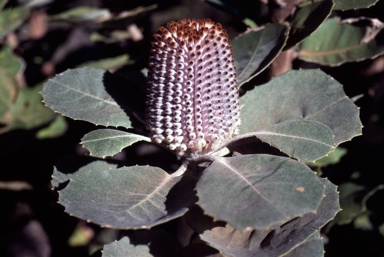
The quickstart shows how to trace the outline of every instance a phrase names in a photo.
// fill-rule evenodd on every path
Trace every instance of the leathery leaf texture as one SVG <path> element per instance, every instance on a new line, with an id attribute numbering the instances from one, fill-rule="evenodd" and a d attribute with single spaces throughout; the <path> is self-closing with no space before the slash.
<path id="1" fill-rule="evenodd" d="M 238 128 L 240 124 L 240 113 L 235 69 L 231 45 L 227 35 L 221 25 L 207 20 L 183 20 L 176 22 L 171 22 L 158 30 L 154 36 L 149 63 L 146 108 L 146 120 L 154 142 L 163 144 L 180 155 L 189 154 L 204 154 L 216 150 L 222 142 L 230 139 L 234 134 L 238 134 Z"/>
<path id="2" fill-rule="evenodd" d="M 338 202 L 338 194 L 336 186 L 332 184 L 329 180 L 322 178 L 317 179 L 324 187 L 324 195 L 315 213 L 308 213 L 298 217 L 293 218 L 281 224 L 275 225 L 267 228 L 242 230 L 236 229 L 229 225 L 218 221 L 214 222 L 210 217 L 203 215 L 201 210 L 195 208 L 186 215 L 187 222 L 199 235 L 201 239 L 205 241 L 210 245 L 217 249 L 226 256 L 247 257 L 292 256 L 290 257 L 305 256 L 323 256 L 324 252 L 323 247 L 323 242 L 319 235 L 319 229 L 329 222 L 340 210 Z"/>
<path id="3" fill-rule="evenodd" d="M 300 70 L 298 71 L 290 71 L 246 93 L 240 100 L 242 106 L 241 113 L 243 120 L 240 130 L 243 136 L 255 136 L 277 148 L 292 157 L 306 161 L 314 161 L 329 154 L 339 144 L 361 134 L 362 126 L 359 116 L 359 109 L 344 92 L 341 84 L 320 70 Z"/>
<path id="4" fill-rule="evenodd" d="M 82 167 L 68 177 L 70 181 L 66 187 L 59 192 L 59 203 L 63 205 L 68 213 L 80 218 L 100 225 L 104 227 L 109 227 L 121 229 L 131 229 L 148 228 L 168 221 L 181 216 L 188 210 L 189 205 L 193 204 L 196 200 L 193 191 L 193 180 L 187 176 L 177 177 L 170 175 L 163 170 L 157 167 L 145 166 L 136 166 L 117 168 L 110 166 L 106 166 L 104 162 L 100 161 L 94 161 Z M 55 172 L 55 178 L 63 177 L 59 166 Z M 64 182 L 63 179 L 59 182 Z"/>
<path id="5" fill-rule="evenodd" d="M 324 186 L 315 174 L 305 165 L 289 158 L 260 154 L 256 155 L 245 155 L 233 157 L 218 158 L 205 170 L 197 184 L 197 194 L 199 198 L 198 204 L 203 208 L 205 212 L 219 220 L 227 221 L 232 226 L 239 229 L 262 229 L 286 222 L 296 217 L 316 211 L 323 197 Z"/>
<path id="6" fill-rule="evenodd" d="M 96 157 L 112 156 L 125 147 L 140 141 L 151 141 L 169 149 L 185 161 L 179 171 L 172 174 L 158 167 L 146 166 L 119 167 L 100 160 L 91 162 L 68 173 L 59 166 L 55 169 L 52 184 L 57 189 L 66 184 L 59 192 L 59 201 L 71 215 L 107 227 L 122 229 L 138 229 L 149 228 L 183 216 L 193 207 L 202 209 L 204 220 L 209 219 L 208 226 L 195 216 L 192 226 L 199 234 L 201 239 L 227 256 L 310 256 L 321 256 L 323 248 L 317 231 L 339 211 L 338 198 L 335 186 L 327 180 L 320 177 L 301 161 L 314 161 L 327 155 L 341 143 L 362 133 L 358 109 L 346 95 L 339 83 L 319 70 L 289 71 L 265 84 L 249 90 L 239 99 L 236 70 L 230 42 L 226 33 L 220 25 L 209 20 L 183 20 L 169 23 L 155 33 L 150 55 L 145 103 L 145 119 L 150 137 L 126 132 L 135 129 L 134 122 L 141 112 L 141 105 L 127 100 L 128 95 L 118 93 L 120 84 L 111 79 L 116 75 L 98 69 L 86 68 L 71 70 L 58 75 L 46 83 L 42 93 L 46 105 L 66 116 L 105 126 L 124 127 L 126 131 L 106 128 L 94 130 L 83 137 L 82 144 Z M 270 25 L 259 31 L 249 31 L 236 39 L 240 84 L 246 82 L 264 69 L 278 54 L 287 42 L 288 27 L 281 25 Z M 253 154 L 222 157 L 216 156 L 216 151 L 231 140 L 235 141 L 245 137 L 256 137 L 286 153 L 290 157 L 283 157 L 266 154 Z M 105 247 L 105 257 L 116 252 L 148 255 L 148 248 L 134 247 L 125 239 Z M 249 51 L 238 50 L 247 45 L 251 46 Z M 248 42 L 257 38 L 261 45 Z M 136 93 L 130 92 L 130 97 L 136 98 Z M 264 60 L 251 61 L 257 56 Z M 195 166 L 198 160 L 205 162 Z"/>

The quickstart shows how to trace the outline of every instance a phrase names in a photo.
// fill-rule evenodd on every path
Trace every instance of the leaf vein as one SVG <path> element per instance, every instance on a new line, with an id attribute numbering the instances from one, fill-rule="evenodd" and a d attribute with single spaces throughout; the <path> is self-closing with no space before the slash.
<path id="1" fill-rule="evenodd" d="M 164 185 L 168 183 L 168 181 L 172 178 L 166 178 L 160 185 L 155 188 L 154 189 L 153 191 L 140 201 L 133 205 L 127 209 L 128 212 L 139 206 L 140 207 L 144 202 L 149 201 L 150 201 L 151 197 L 158 193 L 162 188 Z"/>
<path id="2" fill-rule="evenodd" d="M 145 140 L 145 138 L 141 138 L 140 136 L 124 135 L 121 135 L 117 136 L 112 136 L 100 138 L 94 139 L 84 140 L 81 142 L 86 143 L 101 141 L 111 139 L 115 139 L 127 137 L 128 138 L 132 137 L 133 138 L 138 138 L 138 140 Z"/>
<path id="3" fill-rule="evenodd" d="M 342 97 L 327 105 L 315 112 L 309 115 L 304 119 L 306 119 L 310 117 L 316 116 L 319 113 L 332 106 L 333 105 L 334 105 L 348 97 L 345 96 L 343 97 Z"/>
<path id="4" fill-rule="evenodd" d="M 284 137 L 296 139 L 300 139 L 308 141 L 311 141 L 320 144 L 325 145 L 325 146 L 333 148 L 334 146 L 335 145 L 330 145 L 326 143 L 313 139 L 305 137 L 296 136 L 287 134 L 281 134 L 272 132 L 264 131 L 260 131 L 258 132 L 254 132 L 255 135 L 268 135 Z"/>
<path id="5" fill-rule="evenodd" d="M 238 78 L 239 78 L 246 72 L 248 68 L 253 62 L 252 60 L 255 58 L 256 54 L 257 51 L 255 50 L 252 55 L 249 59 L 249 61 L 242 71 L 239 75 Z M 264 32 L 262 32 L 260 39 L 257 44 L 256 47 L 256 49 L 258 49 L 264 35 Z"/>
<path id="6" fill-rule="evenodd" d="M 115 102 L 109 101 L 105 99 L 98 97 L 94 95 L 89 94 L 85 92 L 68 86 L 55 80 L 52 80 L 52 82 L 53 82 L 68 89 L 79 93 L 84 95 L 85 96 L 96 99 L 111 105 L 118 106 L 120 106 Z"/>
<path id="7" fill-rule="evenodd" d="M 245 177 L 240 173 L 235 170 L 237 169 L 235 169 L 227 163 L 225 159 L 221 158 L 220 162 L 227 168 L 233 172 L 237 175 L 244 181 L 259 195 L 268 203 L 279 213 L 286 218 L 288 217 L 282 212 L 259 191 L 253 184 L 249 182 L 247 178 Z"/>

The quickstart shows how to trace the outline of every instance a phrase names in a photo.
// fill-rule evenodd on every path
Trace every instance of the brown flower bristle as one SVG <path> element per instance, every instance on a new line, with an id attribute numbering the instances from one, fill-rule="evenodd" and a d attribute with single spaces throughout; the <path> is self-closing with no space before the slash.
<path id="1" fill-rule="evenodd" d="M 166 145 L 170 150 L 175 150 L 180 156 L 186 153 L 205 154 L 217 150 L 222 143 L 232 138 L 238 131 L 240 123 L 239 99 L 236 80 L 236 76 L 231 45 L 227 35 L 221 25 L 208 19 L 200 20 L 187 19 L 176 22 L 170 22 L 155 33 L 150 54 L 146 106 L 146 120 L 152 135 L 152 140 L 157 143 Z"/>

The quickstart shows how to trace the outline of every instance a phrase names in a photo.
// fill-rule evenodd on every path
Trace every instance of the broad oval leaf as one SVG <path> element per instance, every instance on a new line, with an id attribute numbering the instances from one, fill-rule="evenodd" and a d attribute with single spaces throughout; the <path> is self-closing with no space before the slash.
<path id="1" fill-rule="evenodd" d="M 129 239 L 128 237 L 124 237 L 118 241 L 113 242 L 104 246 L 102 252 L 103 252 L 102 257 L 127 257 L 131 256 L 140 257 L 153 257 L 148 246 L 146 245 L 135 245 L 131 244 Z"/>
<path id="2" fill-rule="evenodd" d="M 163 223 L 181 216 L 187 211 L 189 206 L 195 202 L 195 197 L 193 191 L 195 181 L 186 176 L 178 177 L 170 175 L 160 168 L 147 166 L 138 166 L 126 167 L 115 169 L 105 169 L 103 164 L 98 165 L 91 163 L 83 167 L 70 176 L 71 180 L 67 186 L 59 193 L 59 203 L 65 207 L 66 212 L 83 219 L 100 225 L 104 227 L 110 227 L 120 229 L 131 229 L 148 228 Z"/>
<path id="3" fill-rule="evenodd" d="M 384 53 L 384 24 L 376 19 L 355 19 L 342 22 L 341 22 L 336 17 L 328 20 L 317 30 L 309 37 L 300 44 L 299 58 L 303 60 L 330 66 L 337 66 L 346 62 L 359 61 L 375 57 Z"/>
<path id="4" fill-rule="evenodd" d="M 334 136 L 331 130 L 326 126 L 318 122 L 310 120 L 290 120 L 275 124 L 253 133 L 257 137 L 263 141 L 279 149 L 283 152 L 292 157 L 305 161 L 315 161 L 329 154 L 334 148 L 334 142 L 333 138 Z"/>
<path id="5" fill-rule="evenodd" d="M 120 95 L 124 87 L 117 88 L 116 76 L 110 73 L 100 69 L 84 67 L 72 70 L 68 70 L 61 74 L 57 75 L 46 83 L 42 91 L 43 98 L 46 105 L 55 111 L 76 120 L 78 119 L 90 122 L 99 125 L 130 128 L 132 127 L 131 117 L 134 111 L 136 103 L 128 102 L 129 96 Z M 137 100 L 141 100 L 140 96 L 136 95 Z M 136 94 L 132 91 L 131 96 Z"/>
<path id="6" fill-rule="evenodd" d="M 210 221 L 205 216 L 193 215 L 189 212 L 186 217 L 189 224 L 200 234 L 200 238 L 205 241 L 210 245 L 226 255 L 240 257 L 245 257 L 296 256 L 319 256 L 317 255 L 303 255 L 308 249 L 312 249 L 316 253 L 323 250 L 323 244 L 319 250 L 318 244 L 304 246 L 309 242 L 318 238 L 318 231 L 333 218 L 340 209 L 338 202 L 338 195 L 336 186 L 332 184 L 329 180 L 322 178 L 318 179 L 325 186 L 324 195 L 318 208 L 316 213 L 308 213 L 301 217 L 295 218 L 281 225 L 274 226 L 268 229 L 260 230 L 237 230 L 230 226 Z"/>
<path id="7" fill-rule="evenodd" d="M 81 139 L 81 143 L 90 153 L 90 155 L 98 157 L 104 158 L 108 156 L 112 156 L 118 153 L 123 149 L 139 141 L 152 141 L 148 138 L 137 134 L 118 130 L 110 129 L 98 129 L 100 130 L 95 130 L 88 133 Z"/>
<path id="8" fill-rule="evenodd" d="M 108 9 L 100 9 L 88 6 L 79 6 L 49 17 L 50 21 L 61 20 L 73 22 L 82 22 L 93 21 L 95 22 L 102 21 L 111 17 L 111 14 Z"/>
<path id="9" fill-rule="evenodd" d="M 2 37 L 6 35 L 8 33 L 15 29 L 22 24 L 29 14 L 29 9 L 23 6 L 22 6 L 20 7 L 12 8 L 8 8 L 0 12 L 0 36 Z"/>
<path id="10" fill-rule="evenodd" d="M 298 7 L 290 23 L 291 27 L 287 41 L 284 49 L 288 49 L 300 42 L 316 30 L 327 18 L 331 14 L 333 5 L 333 0 L 321 0 L 319 1 L 305 1 L 300 5 Z"/>
<path id="11" fill-rule="evenodd" d="M 361 134 L 362 126 L 359 117 L 359 112 L 358 108 L 345 94 L 341 85 L 331 77 L 319 70 L 293 70 L 273 79 L 266 84 L 257 87 L 247 93 L 241 97 L 240 102 L 243 106 L 241 110 L 242 122 L 240 129 L 240 133 L 245 133 L 256 132 L 272 125 L 291 120 L 311 120 L 319 122 L 331 129 L 334 135 L 335 146 L 356 136 Z"/>
<path id="12" fill-rule="evenodd" d="M 315 212 L 323 196 L 324 187 L 317 177 L 306 165 L 287 158 L 261 154 L 259 155 L 247 155 L 224 158 L 218 158 L 205 170 L 197 184 L 197 192 L 199 199 L 199 204 L 207 214 L 219 220 L 226 221 L 232 226 L 238 229 L 252 228 L 257 229 L 267 229 L 274 225 L 281 224 L 291 219 L 311 212 Z"/>
<path id="13" fill-rule="evenodd" d="M 380 0 L 333 0 L 335 4 L 334 9 L 335 10 L 344 10 L 342 11 L 348 10 L 366 8 L 368 8 L 377 3 Z"/>
<path id="14" fill-rule="evenodd" d="M 232 43 L 234 58 L 237 74 L 237 81 L 239 87 L 250 80 L 264 70 L 278 55 L 281 51 L 285 43 L 288 33 L 288 27 L 277 23 L 266 25 L 264 28 L 256 30 L 250 30 L 242 34 L 233 40 Z"/>

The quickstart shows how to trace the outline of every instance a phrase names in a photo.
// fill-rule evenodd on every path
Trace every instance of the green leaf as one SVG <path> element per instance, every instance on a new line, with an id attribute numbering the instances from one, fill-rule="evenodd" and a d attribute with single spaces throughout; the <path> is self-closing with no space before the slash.
<path id="1" fill-rule="evenodd" d="M 24 66 L 24 62 L 19 58 L 14 55 L 12 49 L 6 46 L 1 49 L 0 54 L 0 123 L 6 124 L 11 122 L 12 118 L 11 111 L 11 106 L 14 104 L 18 90 L 18 86 L 15 76 L 23 70 Z"/>
<path id="2" fill-rule="evenodd" d="M 84 246 L 85 247 L 89 245 L 94 236 L 94 230 L 87 225 L 83 223 L 78 223 L 78 224 L 73 232 L 70 237 L 69 237 L 67 242 L 70 247 L 80 247 Z"/>
<path id="3" fill-rule="evenodd" d="M 240 102 L 243 106 L 241 110 L 242 122 L 240 129 L 240 133 L 247 133 L 256 132 L 285 121 L 294 120 L 311 120 L 319 122 L 330 128 L 335 136 L 334 140 L 335 146 L 356 136 L 361 134 L 362 125 L 359 118 L 359 111 L 357 107 L 345 94 L 341 85 L 331 77 L 319 70 L 293 70 L 273 79 L 266 84 L 257 87 L 247 93 L 241 97 Z"/>
<path id="4" fill-rule="evenodd" d="M 51 15 L 50 20 L 62 20 L 74 22 L 96 21 L 102 21 L 111 17 L 111 14 L 108 9 L 100 9 L 88 6 L 80 6 L 74 8 L 52 16 Z"/>
<path id="5" fill-rule="evenodd" d="M 155 4 L 139 6 L 126 12 L 122 13 L 119 15 L 111 15 L 110 19 L 104 20 L 101 24 L 102 28 L 105 29 L 112 30 L 121 29 L 126 30 L 127 28 L 127 24 L 131 24 L 136 22 L 136 17 L 144 16 L 146 12 L 147 13 L 154 10 L 158 7 L 158 4 L 154 3 Z"/>
<path id="6" fill-rule="evenodd" d="M 15 80 L 14 76 L 13 76 L 7 72 L 1 71 L 0 69 L 0 123 L 5 124 L 11 123 L 12 117 L 11 113 L 11 108 L 16 98 L 18 90 L 17 84 Z"/>
<path id="7" fill-rule="evenodd" d="M 288 27 L 277 23 L 266 25 L 264 28 L 255 30 L 249 30 L 233 40 L 232 43 L 234 57 L 237 74 L 238 87 L 250 80 L 264 70 L 278 55 L 281 51 L 285 43 L 288 33 Z"/>
<path id="8" fill-rule="evenodd" d="M 81 139 L 82 146 L 91 152 L 89 153 L 93 156 L 104 158 L 107 156 L 112 156 L 118 153 L 123 149 L 139 141 L 151 141 L 149 138 L 139 135 L 123 131 L 116 130 L 110 129 L 101 129 L 92 131 L 87 134 Z"/>
<path id="9" fill-rule="evenodd" d="M 105 70 L 117 69 L 127 64 L 129 59 L 129 56 L 126 54 L 115 57 L 109 58 L 108 58 L 100 60 L 89 62 L 81 65 L 81 66 L 86 67 L 90 67 L 99 68 Z"/>
<path id="10" fill-rule="evenodd" d="M 333 133 L 328 127 L 318 122 L 310 120 L 290 120 L 275 124 L 253 133 L 256 137 L 269 144 L 279 149 L 283 152 L 292 157 L 305 161 L 314 161 L 330 153 L 334 147 Z"/>
<path id="11" fill-rule="evenodd" d="M 98 161 L 82 167 L 75 173 L 71 175 L 69 184 L 59 193 L 59 203 L 65 206 L 66 212 L 85 220 L 107 227 L 121 229 L 133 229 L 148 228 L 182 216 L 187 211 L 189 206 L 195 202 L 195 197 L 193 193 L 194 181 L 188 177 L 178 177 L 170 175 L 160 168 L 147 166 L 140 166 L 124 167 L 116 169 L 105 169 L 105 165 Z"/>
<path id="12" fill-rule="evenodd" d="M 301 217 L 297 217 L 283 224 L 260 230 L 237 230 L 228 225 L 223 224 L 222 222 L 213 222 L 205 216 L 202 217 L 193 212 L 189 212 L 186 217 L 188 224 L 199 233 L 201 239 L 227 256 L 246 257 L 295 256 L 321 256 L 316 253 L 323 252 L 323 246 L 310 241 L 319 239 L 319 230 L 333 218 L 340 209 L 338 202 L 338 195 L 335 186 L 328 180 L 320 177 L 319 180 L 325 187 L 324 195 L 318 208 L 316 213 L 307 213 Z M 311 254 L 305 255 L 306 251 L 313 251 Z M 255 212 L 255 215 L 264 209 L 261 209 Z"/>
<path id="13" fill-rule="evenodd" d="M 362 200 L 367 193 L 367 189 L 363 186 L 351 182 L 347 182 L 339 186 L 340 194 L 340 202 L 342 210 L 335 218 L 335 223 L 341 225 L 349 223 L 361 213 L 365 210 L 362 210 L 365 208 Z"/>
<path id="14" fill-rule="evenodd" d="M 83 120 L 99 125 L 131 128 L 132 124 L 131 117 L 136 110 L 137 106 L 141 104 L 133 101 L 141 101 L 141 96 L 136 94 L 130 85 L 122 87 L 122 83 L 128 83 L 115 75 L 100 69 L 90 68 L 85 67 L 67 71 L 54 77 L 46 83 L 42 91 L 43 98 L 46 105 L 55 111 L 76 120 L 78 119 Z M 127 94 L 123 91 L 129 90 Z"/>
<path id="15" fill-rule="evenodd" d="M 333 18 L 328 20 L 317 30 L 309 37 L 300 44 L 299 58 L 303 60 L 330 66 L 337 66 L 346 62 L 359 61 L 375 57 L 384 53 L 384 24 L 376 19 L 352 19 L 341 22 L 336 18 Z"/>
<path id="16" fill-rule="evenodd" d="M 55 119 L 49 124 L 49 126 L 40 130 L 36 133 L 36 138 L 41 139 L 55 138 L 63 135 L 67 131 L 68 125 L 64 117 L 59 115 L 57 115 Z"/>
<path id="17" fill-rule="evenodd" d="M 37 86 L 33 88 L 21 88 L 18 93 L 15 103 L 11 106 L 9 115 L 9 119 L 6 125 L 7 130 L 18 129 L 30 129 L 46 124 L 54 119 L 56 115 L 53 111 L 45 107 L 41 102 L 41 96 L 38 92 L 41 90 L 41 86 Z"/>
<path id="18" fill-rule="evenodd" d="M 369 231 L 373 231 L 373 230 L 375 227 L 374 223 L 372 222 L 371 218 L 373 215 L 371 211 L 370 210 L 366 210 L 365 212 L 359 215 L 354 219 L 353 224 L 355 229 L 357 229 Z"/>
<path id="19" fill-rule="evenodd" d="M 147 245 L 132 245 L 128 237 L 124 237 L 118 241 L 113 242 L 109 244 L 105 245 L 102 251 L 103 252 L 102 257 L 127 257 L 131 256 L 140 257 L 153 257 L 153 255 L 149 253 L 150 249 Z"/>
<path id="20" fill-rule="evenodd" d="M 335 218 L 334 223 L 341 225 L 347 224 L 353 221 L 357 217 L 362 214 L 367 210 L 366 203 L 370 197 L 380 190 L 384 189 L 384 185 L 380 185 L 370 190 L 361 185 L 356 184 L 351 182 L 347 182 L 339 185 L 340 197 L 340 203 L 342 210 Z"/>
<path id="21" fill-rule="evenodd" d="M 338 163 L 343 156 L 347 153 L 347 150 L 344 148 L 338 147 L 328 155 L 317 161 L 313 163 L 310 163 L 311 166 L 321 167 L 325 167 L 325 166 Z"/>
<path id="22" fill-rule="evenodd" d="M 222 220 L 227 222 L 237 229 L 266 229 L 274 225 L 281 224 L 306 213 L 315 212 L 323 196 L 324 187 L 315 174 L 306 165 L 287 158 L 261 154 L 257 155 L 246 155 L 224 158 L 218 157 L 204 172 L 197 184 L 197 192 L 199 199 L 199 204 L 207 214 L 218 220 Z"/>
<path id="23" fill-rule="evenodd" d="M 333 0 L 335 4 L 334 9 L 335 10 L 342 10 L 342 11 L 355 9 L 368 8 L 375 4 L 380 0 Z"/>
<path id="24" fill-rule="evenodd" d="M 319 1 L 306 1 L 300 5 L 298 7 L 290 22 L 291 26 L 290 32 L 284 49 L 288 49 L 300 42 L 315 31 L 327 18 L 331 14 L 333 5 L 333 0 L 321 0 Z"/>
<path id="25" fill-rule="evenodd" d="M 18 7 L 11 9 L 9 8 L 1 11 L 0 14 L 0 35 L 1 37 L 5 35 L 15 29 L 22 24 L 29 14 L 29 10 L 25 7 Z"/>
<path id="26" fill-rule="evenodd" d="M 23 71 L 25 67 L 25 64 L 23 60 L 15 55 L 12 50 L 10 46 L 4 46 L 0 52 L 0 70 L 9 74 L 13 76 L 15 76 Z"/>

